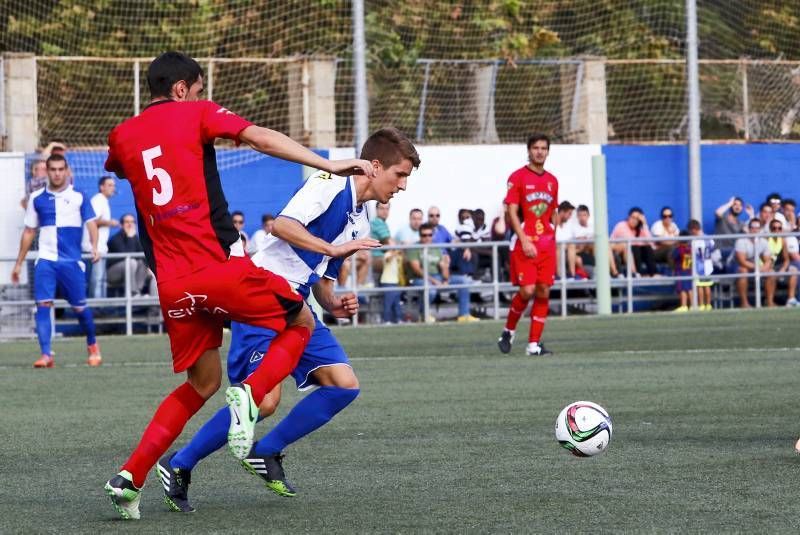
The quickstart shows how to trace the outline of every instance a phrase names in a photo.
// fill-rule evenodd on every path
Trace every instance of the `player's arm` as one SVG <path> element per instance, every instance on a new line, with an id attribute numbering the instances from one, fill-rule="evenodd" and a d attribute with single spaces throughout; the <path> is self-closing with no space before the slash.
<path id="1" fill-rule="evenodd" d="M 317 302 L 327 311 L 337 318 L 349 318 L 353 316 L 358 312 L 359 306 L 357 296 L 353 293 L 347 293 L 337 296 L 334 292 L 335 281 L 324 276 L 312 287 L 312 291 Z"/>
<path id="2" fill-rule="evenodd" d="M 100 258 L 97 247 L 98 243 L 98 225 L 96 219 L 93 219 L 86 222 L 86 227 L 89 235 L 91 246 L 92 262 L 94 263 L 98 262 Z"/>
<path id="3" fill-rule="evenodd" d="M 516 235 L 522 247 L 523 252 L 527 257 L 534 258 L 539 253 L 532 241 L 523 230 L 521 222 L 519 218 L 519 204 L 507 204 L 507 212 L 512 230 Z"/>
<path id="4" fill-rule="evenodd" d="M 267 128 L 251 125 L 242 130 L 239 135 L 239 140 L 247 144 L 257 151 L 279 158 L 322 170 L 342 176 L 347 176 L 355 174 L 363 174 L 374 178 L 374 169 L 370 161 L 358 159 L 351 159 L 331 161 L 317 154 L 283 134 Z"/>
<path id="5" fill-rule="evenodd" d="M 17 260 L 13 269 L 11 277 L 12 283 L 16 284 L 19 283 L 19 277 L 24 260 L 32 245 L 36 235 L 36 229 L 26 226 L 22 232 Z"/>
<path id="6" fill-rule="evenodd" d="M 274 236 L 298 248 L 332 257 L 345 257 L 359 250 L 380 247 L 380 242 L 371 238 L 364 238 L 348 241 L 339 245 L 333 245 L 313 235 L 298 221 L 286 216 L 279 215 L 275 220 L 272 232 Z"/>

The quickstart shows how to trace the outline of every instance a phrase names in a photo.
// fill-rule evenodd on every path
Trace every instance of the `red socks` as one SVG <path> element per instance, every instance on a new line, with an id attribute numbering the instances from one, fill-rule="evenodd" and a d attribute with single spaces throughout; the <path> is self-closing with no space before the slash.
<path id="1" fill-rule="evenodd" d="M 311 333 L 306 327 L 298 326 L 291 326 L 277 335 L 272 341 L 268 350 L 258 368 L 242 382 L 250 385 L 253 398 L 256 404 L 260 404 L 266 394 L 281 382 L 296 366 L 310 338 Z"/>
<path id="2" fill-rule="evenodd" d="M 534 342 L 538 343 L 541 339 L 549 310 L 549 298 L 542 299 L 537 297 L 534 301 L 531 311 L 531 323 L 529 337 L 529 342 Z"/>
<path id="3" fill-rule="evenodd" d="M 145 430 L 140 442 L 122 469 L 130 472 L 133 477 L 133 484 L 138 488 L 143 487 L 148 472 L 168 449 L 174 441 L 180 434 L 188 420 L 202 407 L 205 401 L 187 381 L 177 388 L 164 399 L 156 411 L 150 423 Z"/>
<path id="4" fill-rule="evenodd" d="M 514 331 L 521 317 L 528 305 L 528 301 L 523 300 L 519 293 L 516 293 L 511 302 L 505 328 L 510 331 Z"/>

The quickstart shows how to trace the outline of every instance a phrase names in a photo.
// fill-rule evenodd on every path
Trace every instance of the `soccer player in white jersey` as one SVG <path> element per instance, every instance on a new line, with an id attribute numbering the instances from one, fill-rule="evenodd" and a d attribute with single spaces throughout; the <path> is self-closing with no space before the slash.
<path id="1" fill-rule="evenodd" d="M 96 262 L 99 258 L 97 247 L 98 233 L 95 221 L 96 216 L 88 197 L 74 189 L 68 182 L 69 173 L 67 163 L 63 155 L 53 154 L 46 161 L 48 180 L 47 186 L 33 193 L 27 204 L 23 230 L 17 260 L 12 273 L 12 282 L 18 283 L 22 265 L 39 228 L 39 250 L 34 275 L 34 295 L 37 307 L 35 321 L 41 356 L 33 365 L 37 368 L 53 368 L 54 361 L 51 345 L 52 326 L 50 313 L 58 288 L 72 307 L 87 337 L 88 366 L 100 366 L 102 359 L 96 339 L 92 313 L 86 305 L 86 285 L 85 266 L 81 259 L 81 243 L 84 223 L 89 233 L 92 261 Z"/>
<path id="2" fill-rule="evenodd" d="M 361 158 L 373 162 L 375 178 L 363 176 L 341 177 L 322 172 L 314 173 L 295 194 L 276 219 L 273 230 L 263 247 L 253 258 L 254 264 L 285 277 L 306 299 L 312 291 L 319 304 L 336 318 L 352 317 L 359 309 L 355 294 L 334 295 L 334 284 L 344 259 L 357 250 L 378 247 L 381 243 L 371 238 L 367 201 L 386 203 L 400 190 L 405 190 L 407 178 L 420 161 L 415 148 L 405 135 L 393 128 L 385 128 L 371 135 L 362 149 Z M 297 493 L 288 482 L 282 466 L 283 449 L 322 426 L 353 401 L 359 393 L 359 383 L 344 350 L 326 326 L 316 319 L 316 326 L 298 365 L 292 373 L 299 390 L 316 389 L 302 399 L 272 431 L 254 445 L 242 464 L 251 473 L 261 478 L 269 489 L 282 496 L 293 496 Z M 186 447 L 161 459 L 156 467 L 165 491 L 165 502 L 173 511 L 190 512 L 194 510 L 188 500 L 188 487 L 192 470 L 199 461 L 225 445 L 231 416 L 226 406 L 217 412 L 198 432 Z M 231 327 L 233 337 L 228 359 L 228 375 L 232 383 L 240 382 L 259 364 L 276 332 L 264 328 L 233 322 Z M 260 404 L 259 411 L 262 418 L 273 414 L 280 400 L 281 392 L 279 384 Z"/>

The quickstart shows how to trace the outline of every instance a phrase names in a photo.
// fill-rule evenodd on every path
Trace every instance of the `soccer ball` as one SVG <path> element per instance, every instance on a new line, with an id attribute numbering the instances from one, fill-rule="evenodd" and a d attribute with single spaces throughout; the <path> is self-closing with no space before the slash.
<path id="1" fill-rule="evenodd" d="M 590 457 L 604 452 L 607 448 L 612 436 L 612 421 L 607 411 L 597 404 L 587 401 L 578 401 L 568 405 L 560 412 L 555 425 L 555 435 L 560 444 L 574 455 L 580 457 Z"/>

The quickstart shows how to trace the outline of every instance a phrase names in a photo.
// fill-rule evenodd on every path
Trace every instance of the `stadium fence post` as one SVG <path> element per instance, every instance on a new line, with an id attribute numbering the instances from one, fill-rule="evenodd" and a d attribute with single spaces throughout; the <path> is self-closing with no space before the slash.
<path id="1" fill-rule="evenodd" d="M 626 238 L 626 260 L 627 294 L 627 314 L 633 314 L 633 269 L 632 246 L 631 238 Z"/>
<path id="2" fill-rule="evenodd" d="M 364 0 L 354 0 L 352 4 L 353 32 L 354 92 L 355 96 L 354 109 L 355 150 L 358 155 L 368 136 L 368 100 L 366 63 L 365 14 Z"/>
<path id="3" fill-rule="evenodd" d="M 558 244 L 559 250 L 559 269 L 561 278 L 560 283 L 560 299 L 561 317 L 567 317 L 567 305 L 566 301 L 567 297 L 566 257 L 566 244 L 562 242 Z"/>
<path id="4" fill-rule="evenodd" d="M 609 263 L 609 257 L 610 253 L 608 231 L 608 218 L 606 184 L 606 169 L 605 156 L 601 154 L 592 156 L 594 219 L 595 270 L 596 286 L 597 311 L 598 315 L 611 315 L 611 293 Z M 627 273 L 630 281 L 630 272 Z"/>
<path id="5" fill-rule="evenodd" d="M 125 290 L 125 295 L 126 333 L 127 337 L 132 335 L 132 308 L 131 285 L 131 256 L 127 255 L 124 259 Z"/>
<path id="6" fill-rule="evenodd" d="M 696 310 L 698 306 L 698 283 L 697 262 L 698 258 L 694 255 L 694 240 L 689 241 L 689 242 L 692 253 L 692 287 L 691 306 L 693 310 Z"/>
<path id="7" fill-rule="evenodd" d="M 140 112 L 141 106 L 140 83 L 140 60 L 135 60 L 133 65 L 134 87 L 134 115 L 138 116 Z"/>
<path id="8" fill-rule="evenodd" d="M 760 286 L 761 280 L 761 271 L 760 267 L 761 263 L 761 257 L 758 251 L 758 243 L 759 237 L 756 237 L 754 241 L 754 264 L 755 300 L 755 308 L 761 308 L 761 290 Z"/>
<path id="9" fill-rule="evenodd" d="M 499 272 L 498 249 L 497 243 L 492 246 L 492 273 L 493 293 L 494 313 L 493 315 L 495 320 L 500 320 L 499 307 Z"/>
<path id="10" fill-rule="evenodd" d="M 702 221 L 702 189 L 700 144 L 701 140 L 700 115 L 700 105 L 701 99 L 699 77 L 697 23 L 697 9 L 696 0 L 686 0 L 686 9 L 687 29 L 686 33 L 688 116 L 688 131 L 690 214 L 693 219 Z"/>
<path id="11" fill-rule="evenodd" d="M 430 315 L 430 306 L 429 299 L 430 291 L 428 277 L 429 277 L 428 264 L 428 248 L 426 244 L 423 247 L 423 292 L 422 296 L 423 300 L 423 322 L 427 323 Z"/>

